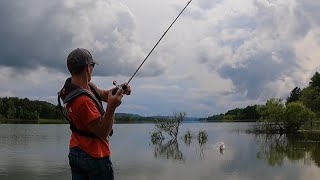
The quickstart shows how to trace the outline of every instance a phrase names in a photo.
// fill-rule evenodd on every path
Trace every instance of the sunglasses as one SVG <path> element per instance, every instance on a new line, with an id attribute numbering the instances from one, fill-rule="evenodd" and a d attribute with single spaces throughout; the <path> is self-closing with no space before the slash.
<path id="1" fill-rule="evenodd" d="M 91 64 L 88 64 L 94 68 L 95 67 L 95 63 L 90 63 Z"/>

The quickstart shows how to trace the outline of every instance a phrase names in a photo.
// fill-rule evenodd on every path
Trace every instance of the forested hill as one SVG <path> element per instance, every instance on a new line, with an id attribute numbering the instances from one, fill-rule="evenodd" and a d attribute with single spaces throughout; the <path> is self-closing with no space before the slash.
<path id="1" fill-rule="evenodd" d="M 62 115 L 58 106 L 45 101 L 31 100 L 27 98 L 9 97 L 0 97 L 0 123 L 37 123 L 35 124 L 42 123 L 46 124 L 57 123 L 68 123 L 62 116 Z M 115 118 L 115 123 L 143 123 L 154 122 L 158 118 L 166 118 L 164 117 L 146 117 L 135 114 L 125 113 L 116 113 Z M 185 121 L 189 121 L 191 120 L 186 118 Z"/>
<path id="2" fill-rule="evenodd" d="M 309 85 L 301 89 L 298 87 L 296 87 L 291 91 L 289 96 L 284 100 L 281 98 L 272 98 L 266 101 L 265 104 L 248 106 L 242 109 L 238 108 L 227 111 L 224 115 L 223 113 L 215 115 L 200 119 L 202 121 L 245 121 L 250 120 L 254 121 L 262 118 L 271 117 L 271 119 L 280 122 L 284 120 L 281 114 L 287 111 L 289 115 L 292 116 L 293 112 L 289 112 L 293 107 L 297 108 L 291 111 L 298 112 L 304 112 L 308 110 L 312 111 L 316 116 L 317 122 L 319 121 L 320 117 L 320 73 L 315 72 L 313 76 L 310 78 Z M 288 119 L 297 121 L 296 124 L 301 124 L 301 122 L 297 123 L 298 121 L 294 118 L 298 117 L 291 117 Z M 300 115 L 305 118 L 304 115 Z M 277 119 L 280 118 L 280 121 Z"/>
<path id="3" fill-rule="evenodd" d="M 49 119 L 62 119 L 62 116 L 58 107 L 58 106 L 52 104 L 48 102 L 43 101 L 39 101 L 29 100 L 28 98 L 8 97 L 2 97 L 4 98 L 0 98 L 0 119 L 13 119 L 28 120 Z"/>
<path id="4" fill-rule="evenodd" d="M 207 118 L 201 118 L 200 121 L 204 121 L 209 122 L 213 121 L 216 122 L 223 121 L 221 122 L 232 121 L 255 121 L 259 119 L 260 119 L 261 115 L 258 111 L 257 109 L 258 105 L 251 105 L 253 106 L 248 106 L 244 108 L 238 108 L 230 110 L 223 114 L 223 113 L 211 116 L 210 116 Z"/>

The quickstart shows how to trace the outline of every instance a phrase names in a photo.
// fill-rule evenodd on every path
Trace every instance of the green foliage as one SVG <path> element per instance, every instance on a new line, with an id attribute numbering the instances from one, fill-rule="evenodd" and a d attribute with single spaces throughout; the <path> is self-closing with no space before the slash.
<path id="1" fill-rule="evenodd" d="M 54 105 L 47 102 L 41 101 L 32 101 L 26 98 L 23 99 L 15 97 L 3 97 L 5 98 L 0 98 L 0 116 L 7 119 L 5 122 L 23 123 L 24 121 L 27 123 L 34 122 L 34 121 L 40 119 L 38 118 L 55 119 L 62 119 L 62 116 L 57 106 L 54 106 Z M 34 120 L 33 121 L 28 121 L 30 120 Z"/>
<path id="2" fill-rule="evenodd" d="M 287 99 L 286 104 L 292 102 L 298 101 L 301 95 L 301 89 L 299 87 L 295 87 L 291 92 L 290 95 Z"/>
<path id="3" fill-rule="evenodd" d="M 116 113 L 115 116 L 115 122 L 118 123 L 143 123 L 148 122 L 146 123 L 155 122 L 157 118 L 155 117 L 145 117 L 133 114 L 120 113 Z"/>
<path id="4" fill-rule="evenodd" d="M 218 115 L 209 116 L 208 118 L 203 118 L 199 120 L 204 121 L 241 121 L 256 120 L 260 118 L 261 116 L 257 110 L 258 105 L 254 105 L 252 106 L 248 106 L 245 108 L 238 108 L 227 111 L 225 114 L 222 113 Z"/>
<path id="5" fill-rule="evenodd" d="M 261 106 L 260 105 L 259 111 L 261 112 L 262 116 L 262 121 L 266 123 L 262 125 L 265 127 L 265 130 L 269 130 L 272 129 L 279 133 L 296 133 L 304 123 L 309 122 L 315 119 L 316 115 L 313 112 L 300 102 L 292 102 L 287 104 L 287 107 L 283 104 L 281 99 L 271 99 L 267 101 L 265 105 Z"/>
<path id="6" fill-rule="evenodd" d="M 190 130 L 188 129 L 185 135 L 183 136 L 185 144 L 188 145 L 192 144 L 191 143 L 191 139 L 192 141 L 193 136 Z"/>
<path id="7" fill-rule="evenodd" d="M 314 72 L 316 73 L 311 77 L 309 84 L 310 87 L 320 87 L 320 74 L 318 72 Z"/>
<path id="8" fill-rule="evenodd" d="M 302 90 L 301 96 L 299 100 L 307 107 L 317 114 L 318 117 L 320 117 L 320 87 L 307 87 Z"/>
<path id="9" fill-rule="evenodd" d="M 157 130 L 161 132 L 163 131 L 172 137 L 172 138 L 177 139 L 178 134 L 179 132 L 179 128 L 183 120 L 186 115 L 186 113 L 185 112 L 182 112 L 178 113 L 174 113 L 174 116 L 172 117 L 164 118 L 160 118 L 156 120 L 156 124 L 155 125 Z"/>
<path id="10" fill-rule="evenodd" d="M 300 102 L 290 102 L 286 107 L 286 109 L 284 115 L 285 118 L 283 120 L 284 130 L 285 128 L 286 132 L 293 133 L 297 132 L 302 125 L 307 122 L 309 122 L 315 119 L 316 117 L 315 113 L 313 112 L 305 106 Z"/>
<path id="11" fill-rule="evenodd" d="M 161 131 L 156 131 L 158 132 L 153 132 L 151 135 L 151 140 L 153 144 L 161 144 L 161 143 L 164 138 L 164 136 L 163 136 Z"/>
<path id="12" fill-rule="evenodd" d="M 227 114 L 229 115 L 224 115 L 222 120 L 225 121 L 231 121 L 236 120 L 237 116 L 235 115 Z"/>
<path id="13" fill-rule="evenodd" d="M 258 107 L 258 110 L 261 115 L 263 120 L 269 122 L 274 122 L 278 124 L 283 120 L 284 116 L 285 109 L 285 105 L 283 104 L 282 99 L 277 99 L 273 98 L 269 100 L 268 99 L 265 105 L 261 106 Z"/>
<path id="14" fill-rule="evenodd" d="M 202 145 L 206 143 L 208 139 L 208 135 L 206 131 L 199 131 L 197 138 L 200 145 Z"/>
<path id="15" fill-rule="evenodd" d="M 222 113 L 218 115 L 209 116 L 208 118 L 200 119 L 203 120 L 210 120 L 208 121 L 212 120 L 214 121 L 221 120 L 222 120 L 224 116 L 224 114 Z"/>

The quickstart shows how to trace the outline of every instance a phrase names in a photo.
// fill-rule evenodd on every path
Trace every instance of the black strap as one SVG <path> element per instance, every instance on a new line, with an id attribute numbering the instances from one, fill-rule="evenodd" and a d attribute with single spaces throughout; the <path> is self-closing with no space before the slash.
<path id="1" fill-rule="evenodd" d="M 63 108 L 61 104 L 60 96 L 58 94 L 58 102 L 59 108 L 63 116 L 68 122 L 70 125 L 70 127 L 71 131 L 83 136 L 94 138 L 98 138 L 94 133 L 83 131 L 77 128 L 72 121 L 69 121 L 71 120 L 67 117 L 66 112 L 63 111 Z"/>
<path id="2" fill-rule="evenodd" d="M 103 115 L 105 112 L 102 105 L 101 101 L 97 99 L 95 95 L 94 95 L 89 91 L 85 89 L 81 88 L 77 89 L 76 89 L 70 92 L 65 98 L 63 102 L 66 103 L 70 101 L 76 97 L 82 94 L 85 94 L 89 96 L 95 103 L 99 108 L 100 113 Z M 92 88 L 90 88 L 94 90 L 96 89 Z"/>
<path id="3" fill-rule="evenodd" d="M 68 78 L 65 83 L 64 87 L 58 92 L 58 102 L 60 110 L 64 118 L 68 121 L 70 125 L 70 129 L 74 132 L 78 133 L 78 134 L 90 137 L 97 137 L 96 135 L 91 132 L 89 132 L 83 131 L 76 127 L 74 123 L 67 117 L 67 112 L 63 110 L 62 104 L 60 100 L 60 98 L 63 102 L 65 104 L 71 101 L 78 96 L 82 94 L 84 94 L 88 96 L 94 101 L 98 108 L 102 116 L 105 114 L 104 107 L 103 109 L 101 97 L 97 90 L 92 86 L 89 83 L 89 86 L 92 92 L 89 91 L 85 89 L 71 83 L 71 78 Z M 109 134 L 109 136 L 113 136 L 113 130 L 112 128 Z"/>

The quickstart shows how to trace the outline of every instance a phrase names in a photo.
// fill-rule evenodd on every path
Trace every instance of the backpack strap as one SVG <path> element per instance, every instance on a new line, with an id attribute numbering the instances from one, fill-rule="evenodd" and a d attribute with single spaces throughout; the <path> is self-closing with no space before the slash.
<path id="1" fill-rule="evenodd" d="M 71 101 L 78 96 L 83 94 L 89 96 L 95 103 L 98 108 L 98 109 L 102 116 L 106 113 L 105 112 L 103 108 L 101 98 L 99 94 L 95 88 L 91 86 L 90 87 L 90 88 L 94 94 L 93 94 L 89 91 L 85 89 L 75 85 L 71 83 L 71 78 L 68 78 L 64 86 L 58 93 L 58 104 L 60 111 L 65 119 L 67 120 L 70 125 L 70 127 L 71 131 L 76 132 L 76 133 L 87 137 L 98 138 L 94 133 L 81 130 L 68 118 L 66 110 L 63 106 L 61 102 L 62 99 L 63 103 L 64 104 L 65 104 Z"/>
<path id="2" fill-rule="evenodd" d="M 61 101 L 62 100 L 64 104 L 65 104 L 71 101 L 78 96 L 83 94 L 89 96 L 95 103 L 98 108 L 98 109 L 102 116 L 106 113 L 105 112 L 102 104 L 102 100 L 100 95 L 94 86 L 89 85 L 91 91 L 89 91 L 85 89 L 71 83 L 71 78 L 68 78 L 65 83 L 63 87 L 58 93 L 58 103 L 60 111 L 65 119 L 69 122 L 70 126 L 70 128 L 72 131 L 84 136 L 97 138 L 97 137 L 94 133 L 83 131 L 77 128 L 73 122 L 68 118 L 67 113 L 65 108 L 63 108 Z M 110 130 L 109 136 L 113 136 L 113 129 Z"/>
<path id="3" fill-rule="evenodd" d="M 95 134 L 90 132 L 84 131 L 81 130 L 76 127 L 74 123 L 70 120 L 66 114 L 67 114 L 65 109 L 64 111 L 63 108 L 63 107 L 61 103 L 61 98 L 59 94 L 58 97 L 58 104 L 60 111 L 63 116 L 68 122 L 70 125 L 70 129 L 71 131 L 83 136 L 88 137 L 94 138 L 98 138 Z"/>

